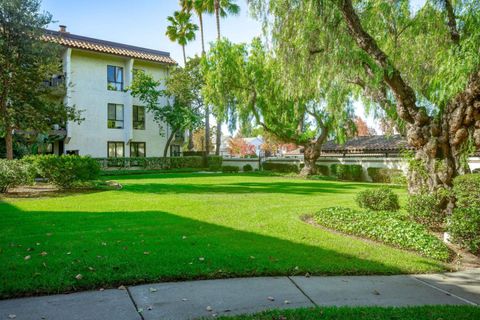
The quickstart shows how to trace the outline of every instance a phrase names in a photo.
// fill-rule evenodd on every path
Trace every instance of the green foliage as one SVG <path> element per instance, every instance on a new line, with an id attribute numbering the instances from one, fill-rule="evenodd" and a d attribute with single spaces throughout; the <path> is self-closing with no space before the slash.
<path id="1" fill-rule="evenodd" d="M 384 187 L 380 187 L 382 188 L 369 189 L 359 192 L 356 197 L 355 200 L 359 207 L 371 210 L 378 211 L 396 211 L 400 209 L 398 197 L 391 189 Z"/>
<path id="2" fill-rule="evenodd" d="M 36 171 L 36 172 L 40 177 L 48 179 L 48 181 L 62 188 L 70 188 L 78 183 L 90 181 L 98 179 L 100 171 L 100 166 L 96 160 L 92 158 L 73 155 L 63 155 L 61 156 L 51 155 L 26 156 L 22 161 L 32 164 Z"/>
<path id="3" fill-rule="evenodd" d="M 9 188 L 11 188 L 22 185 L 28 185 L 33 183 L 34 177 L 34 172 L 31 165 L 21 160 L 10 160 L 0 159 L 0 193 L 4 193 L 8 191 Z"/>
<path id="4" fill-rule="evenodd" d="M 448 261 L 450 254 L 448 247 L 440 240 L 428 232 L 426 228 L 420 224 L 412 222 L 407 218 L 398 213 L 382 211 L 377 212 L 369 211 L 360 211 L 347 208 L 336 207 L 321 210 L 315 215 L 315 219 L 320 225 L 354 235 L 365 237 L 410 250 L 414 250 L 425 256 L 444 261 Z"/>
<path id="5" fill-rule="evenodd" d="M 175 11 L 173 15 L 166 18 L 170 24 L 167 28 L 166 34 L 168 38 L 172 41 L 177 43 L 182 46 L 185 65 L 187 63 L 186 59 L 185 48 L 188 42 L 195 40 L 195 33 L 198 29 L 198 26 L 191 22 L 191 15 L 189 12 L 181 11 Z"/>
<path id="6" fill-rule="evenodd" d="M 440 194 L 434 193 L 421 193 L 417 194 L 412 194 L 408 196 L 408 200 L 406 209 L 411 219 L 428 227 L 433 230 L 439 229 L 443 224 L 445 220 L 445 214 L 443 210 L 441 210 L 440 202 L 442 198 Z"/>
<path id="7" fill-rule="evenodd" d="M 209 170 L 212 171 L 218 171 L 221 169 L 223 160 L 222 156 L 210 155 L 209 157 L 208 155 L 208 160 Z"/>
<path id="8" fill-rule="evenodd" d="M 203 157 L 199 156 L 188 156 L 186 157 L 150 157 L 128 158 L 95 158 L 102 168 L 102 169 L 113 168 L 121 169 L 133 167 L 138 167 L 149 170 L 166 170 L 184 168 L 203 168 Z"/>
<path id="9" fill-rule="evenodd" d="M 402 178 L 404 176 L 402 171 L 397 169 L 379 168 L 374 167 L 370 167 L 366 169 L 368 174 L 372 180 L 372 182 L 383 183 L 391 183 L 400 184 L 404 184 Z"/>
<path id="10" fill-rule="evenodd" d="M 248 164 L 247 164 L 243 166 L 243 171 L 246 172 L 252 172 L 253 170 L 253 169 L 252 165 Z"/>
<path id="11" fill-rule="evenodd" d="M 295 164 L 286 163 L 274 162 L 264 162 L 262 165 L 263 170 L 285 173 L 299 173 L 299 167 Z"/>
<path id="12" fill-rule="evenodd" d="M 238 173 L 239 171 L 239 167 L 235 166 L 225 165 L 221 167 L 221 171 L 224 173 Z"/>
<path id="13" fill-rule="evenodd" d="M 453 191 L 457 200 L 456 202 L 456 206 L 465 208 L 472 207 L 480 208 L 480 174 L 465 174 L 455 178 L 453 184 Z"/>
<path id="14" fill-rule="evenodd" d="M 333 164 L 330 166 L 330 170 L 331 174 L 341 180 L 362 181 L 362 175 L 363 169 L 361 165 L 351 165 L 337 164 Z"/>
<path id="15" fill-rule="evenodd" d="M 317 170 L 321 175 L 325 176 L 329 176 L 330 170 L 328 165 L 317 165 Z"/>
<path id="16" fill-rule="evenodd" d="M 454 243 L 456 243 L 462 247 L 467 249 L 476 254 L 480 253 L 480 207 L 473 207 L 471 208 L 456 208 L 453 213 L 449 218 L 448 229 Z"/>

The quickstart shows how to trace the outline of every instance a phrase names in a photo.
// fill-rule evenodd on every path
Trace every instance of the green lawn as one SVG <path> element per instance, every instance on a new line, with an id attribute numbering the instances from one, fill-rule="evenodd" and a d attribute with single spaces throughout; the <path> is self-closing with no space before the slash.
<path id="1" fill-rule="evenodd" d="M 422 307 L 408 307 L 396 308 L 374 307 L 328 307 L 304 309 L 282 310 L 269 311 L 253 315 L 249 315 L 234 317 L 221 317 L 217 319 L 232 320 L 315 320 L 319 319 L 326 320 L 439 320 L 443 319 L 454 320 L 467 320 L 480 319 L 480 308 L 472 306 L 426 306 Z"/>
<path id="2" fill-rule="evenodd" d="M 303 222 L 300 217 L 305 214 L 312 214 L 320 208 L 337 205 L 354 206 L 354 197 L 357 191 L 376 185 L 330 181 L 310 181 L 281 177 L 250 175 L 191 174 L 187 173 L 110 177 L 125 185 L 123 189 L 35 199 L 4 199 L 0 204 L 0 297 L 59 292 L 158 281 L 246 276 L 306 274 L 391 274 L 442 271 L 446 266 L 439 262 L 383 245 L 366 242 L 328 232 Z M 397 189 L 403 198 L 404 191 Z"/>

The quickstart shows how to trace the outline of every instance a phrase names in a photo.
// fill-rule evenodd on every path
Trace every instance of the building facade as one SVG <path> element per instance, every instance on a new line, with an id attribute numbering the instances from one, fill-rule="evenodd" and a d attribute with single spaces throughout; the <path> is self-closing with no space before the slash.
<path id="1" fill-rule="evenodd" d="M 61 26 L 60 31 L 46 31 L 45 40 L 59 44 L 65 48 L 62 60 L 66 89 L 65 104 L 81 111 L 81 123 L 67 122 L 65 129 L 65 136 L 53 144 L 52 153 L 87 155 L 97 158 L 110 157 L 162 157 L 170 128 L 164 123 L 157 123 L 139 99 L 133 98 L 127 89 L 132 83 L 136 70 L 142 70 L 164 85 L 169 69 L 177 64 L 167 52 L 148 49 L 70 34 L 66 31 L 66 27 Z M 183 136 L 177 137 L 170 147 L 169 155 L 179 155 Z M 166 98 L 162 102 L 166 104 Z"/>

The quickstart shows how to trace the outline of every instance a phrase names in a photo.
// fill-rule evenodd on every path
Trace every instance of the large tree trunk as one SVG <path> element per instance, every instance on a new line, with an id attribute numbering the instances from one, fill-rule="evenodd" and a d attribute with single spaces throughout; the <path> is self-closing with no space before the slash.
<path id="1" fill-rule="evenodd" d="M 5 130 L 5 140 L 6 154 L 6 158 L 9 160 L 13 160 L 13 137 L 12 130 L 11 126 L 7 126 Z"/>
<path id="2" fill-rule="evenodd" d="M 170 135 L 167 140 L 166 144 L 164 148 L 164 155 L 163 153 L 164 158 L 166 158 L 168 153 L 168 149 L 170 146 L 171 142 L 173 139 L 178 130 L 179 129 L 172 129 L 172 131 Z"/>
<path id="3" fill-rule="evenodd" d="M 221 133 L 222 127 L 221 129 L 222 125 L 222 121 L 217 119 L 217 123 L 216 138 L 216 148 L 215 153 L 216 155 L 220 155 L 221 142 L 221 138 L 222 132 Z"/>
<path id="4" fill-rule="evenodd" d="M 317 169 L 316 162 L 320 156 L 321 152 L 321 149 L 317 147 L 315 143 L 313 142 L 305 145 L 304 146 L 304 166 L 300 172 L 301 177 L 302 176 L 308 176 L 317 174 L 318 170 Z"/>
<path id="5" fill-rule="evenodd" d="M 193 129 L 189 129 L 188 140 L 188 149 L 189 151 L 193 151 L 194 147 L 193 134 Z"/>
<path id="6" fill-rule="evenodd" d="M 205 112 L 205 153 L 208 155 L 210 152 L 211 147 L 210 134 L 210 108 L 207 104 Z"/>

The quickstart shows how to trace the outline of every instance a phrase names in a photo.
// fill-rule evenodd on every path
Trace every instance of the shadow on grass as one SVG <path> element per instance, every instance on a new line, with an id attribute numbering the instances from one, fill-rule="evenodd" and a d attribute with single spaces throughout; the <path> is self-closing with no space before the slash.
<path id="1" fill-rule="evenodd" d="M 336 251 L 343 245 L 330 241 L 325 245 L 313 245 L 301 243 L 300 234 L 298 242 L 200 221 L 161 211 L 107 212 L 58 211 L 50 212 L 25 212 L 7 203 L 0 203 L 0 214 L 2 221 L 0 228 L 0 298 L 38 294 L 55 293 L 163 281 L 258 276 L 273 276 L 309 273 L 315 275 L 397 274 L 425 270 L 442 270 L 442 263 L 399 252 L 408 263 L 390 258 L 384 262 L 369 259 L 371 250 L 396 250 L 376 245 L 369 245 L 349 239 L 348 244 L 351 255 Z M 80 281 L 74 277 L 79 274 L 83 275 Z M 32 256 L 27 260 L 23 257 Z"/>

